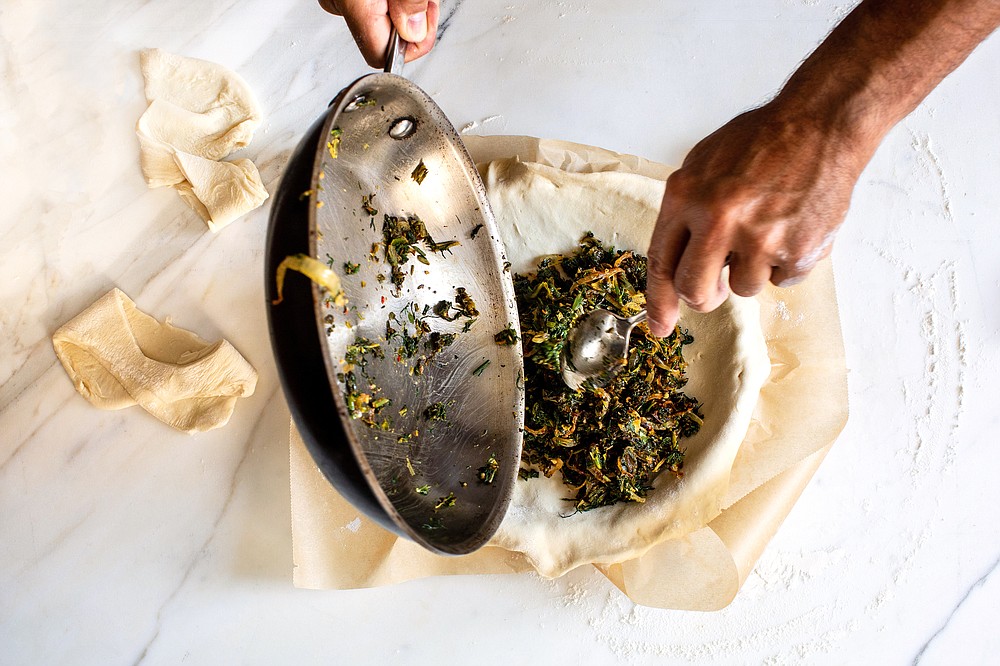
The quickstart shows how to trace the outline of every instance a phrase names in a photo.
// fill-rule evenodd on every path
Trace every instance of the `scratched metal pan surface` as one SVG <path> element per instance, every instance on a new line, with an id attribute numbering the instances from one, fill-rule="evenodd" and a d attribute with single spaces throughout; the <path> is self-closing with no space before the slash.
<path id="1" fill-rule="evenodd" d="M 335 408 L 325 426 L 307 418 L 309 449 L 321 469 L 331 469 L 325 436 L 349 448 L 372 495 L 357 505 L 384 524 L 387 516 L 395 531 L 441 554 L 466 554 L 485 544 L 499 526 L 509 504 L 519 463 L 523 420 L 523 366 L 519 344 L 498 344 L 494 336 L 508 329 L 519 332 L 512 280 L 482 181 L 457 132 L 434 102 L 409 80 L 388 72 L 362 77 L 338 95 L 315 137 L 312 180 L 300 196 L 308 205 L 308 253 L 329 264 L 340 277 L 347 305 L 332 304 L 328 293 L 314 285 L 312 313 Z M 424 223 L 428 239 L 413 243 L 414 250 L 395 255 L 397 279 L 389 259 L 387 237 L 384 228 L 387 216 Z M 470 296 L 478 314 L 461 305 L 460 289 Z M 326 476 L 338 487 L 344 484 L 342 470 Z M 282 377 L 294 383 L 295 370 L 282 369 Z"/>

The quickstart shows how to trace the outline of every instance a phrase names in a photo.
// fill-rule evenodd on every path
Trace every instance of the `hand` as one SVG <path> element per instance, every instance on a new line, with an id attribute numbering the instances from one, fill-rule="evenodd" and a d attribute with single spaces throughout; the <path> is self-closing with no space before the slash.
<path id="1" fill-rule="evenodd" d="M 679 170 L 669 178 L 649 251 L 647 295 L 648 324 L 654 335 L 669 335 L 677 319 L 679 298 L 698 311 L 712 311 L 728 296 L 722 268 L 729 264 L 728 288 L 745 297 L 759 292 L 768 281 L 783 287 L 801 280 L 831 249 L 834 234 L 844 219 L 856 180 L 887 131 L 910 112 L 939 81 L 961 63 L 979 43 L 1000 26 L 1000 4 L 994 0 L 863 0 L 802 64 L 772 103 L 735 118 L 694 147 Z"/>
<path id="2" fill-rule="evenodd" d="M 384 65 L 392 24 L 396 27 L 401 38 L 410 43 L 405 56 L 406 63 L 418 58 L 430 51 L 435 41 L 439 15 L 439 0 L 319 0 L 320 5 L 327 11 L 336 15 L 343 16 L 366 62 L 372 67 L 381 69 Z"/>
<path id="3" fill-rule="evenodd" d="M 669 177 L 649 251 L 647 302 L 650 329 L 656 336 L 670 335 L 677 320 L 679 299 L 698 312 L 712 311 L 728 298 L 728 289 L 741 296 L 755 295 L 769 282 L 785 287 L 802 280 L 818 261 L 829 254 L 835 233 L 846 215 L 855 183 L 872 152 L 867 146 L 856 147 L 830 124 L 809 115 L 785 113 L 775 102 L 739 116 L 697 144 L 686 157 L 681 168 Z M 729 265 L 728 288 L 722 269 Z"/>

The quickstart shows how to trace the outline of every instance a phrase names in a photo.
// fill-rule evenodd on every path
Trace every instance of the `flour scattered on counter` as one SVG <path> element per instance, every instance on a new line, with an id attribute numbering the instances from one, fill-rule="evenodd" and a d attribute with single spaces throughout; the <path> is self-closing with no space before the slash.
<path id="1" fill-rule="evenodd" d="M 961 302 L 956 261 L 944 261 L 931 271 L 920 271 L 884 249 L 867 243 L 882 258 L 901 272 L 904 288 L 892 294 L 898 338 L 911 334 L 906 327 L 918 319 L 917 329 L 925 349 L 923 372 L 917 377 L 904 380 L 902 390 L 907 410 L 915 415 L 911 443 L 907 450 L 913 461 L 911 474 L 916 477 L 938 470 L 949 471 L 955 459 L 959 440 L 957 433 L 965 410 L 964 397 L 969 354 L 969 344 L 965 320 L 960 317 Z"/>
<path id="2" fill-rule="evenodd" d="M 588 597 L 588 591 L 587 586 L 577 583 L 571 583 L 562 597 L 562 602 L 563 606 L 580 606 Z"/>
<path id="3" fill-rule="evenodd" d="M 942 209 L 948 222 L 954 225 L 955 219 L 951 202 L 950 185 L 946 176 L 939 156 L 935 151 L 929 135 L 925 133 L 919 133 L 909 128 L 912 149 L 916 152 L 917 161 L 936 181 L 941 200 Z"/>
<path id="4" fill-rule="evenodd" d="M 766 552 L 760 559 L 741 590 L 741 595 L 753 596 L 769 595 L 776 591 L 791 590 L 801 586 L 814 578 L 825 576 L 830 569 L 841 567 L 846 557 L 846 553 L 841 548 L 828 551 L 823 550 L 790 552 Z"/>

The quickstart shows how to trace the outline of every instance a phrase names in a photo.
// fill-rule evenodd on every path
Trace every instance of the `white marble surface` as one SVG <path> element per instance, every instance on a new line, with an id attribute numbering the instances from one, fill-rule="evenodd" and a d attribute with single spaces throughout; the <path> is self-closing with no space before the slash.
<path id="1" fill-rule="evenodd" d="M 995 184 L 1000 146 L 1000 38 L 994 37 L 889 136 L 862 178 L 834 256 L 850 376 L 851 418 L 847 428 L 732 606 L 716 614 L 686 613 L 637 608 L 595 572 L 582 569 L 554 582 L 531 576 L 431 578 L 388 588 L 335 592 L 296 591 L 291 584 L 287 435 L 288 411 L 276 378 L 266 329 L 262 263 L 267 206 L 215 236 L 170 190 L 148 191 L 139 173 L 133 125 L 144 108 L 136 51 L 152 46 L 225 64 L 243 74 L 260 98 L 268 119 L 245 154 L 255 160 L 271 192 L 299 135 L 338 89 L 365 70 L 345 28 L 310 0 L 131 0 L 60 3 L 49 0 L 4 0 L 0 5 L 0 397 L 0 664 L 126 663 L 410 663 L 641 663 L 985 663 L 1000 649 L 995 623 L 1000 603 L 1000 501 L 997 398 L 1000 394 L 1000 188 Z M 479 122 L 473 132 L 563 137 L 676 164 L 692 144 L 734 114 L 768 97 L 852 4 L 827 0 L 554 2 L 444 0 L 442 34 L 436 51 L 406 73 L 436 98 L 458 127 Z M 97 411 L 75 393 L 49 345 L 52 331 L 114 285 L 122 288 L 144 310 L 210 338 L 227 337 L 261 372 L 257 393 L 239 404 L 227 428 L 192 437 L 173 431 L 138 409 Z"/>

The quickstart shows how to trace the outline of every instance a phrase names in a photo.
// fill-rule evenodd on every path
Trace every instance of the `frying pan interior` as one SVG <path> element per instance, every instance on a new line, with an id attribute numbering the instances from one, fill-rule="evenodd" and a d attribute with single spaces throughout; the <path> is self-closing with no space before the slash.
<path id="1" fill-rule="evenodd" d="M 344 90 L 303 139 L 292 158 L 272 208 L 267 253 L 268 298 L 275 298 L 274 271 L 286 256 L 302 252 L 325 261 L 340 275 L 348 306 L 334 306 L 323 290 L 289 271 L 281 305 L 268 307 L 275 357 L 293 416 L 318 467 L 348 500 L 383 526 L 438 553 L 463 554 L 484 545 L 499 526 L 510 500 L 519 462 L 523 416 L 523 371 L 519 345 L 497 344 L 496 333 L 518 329 L 512 282 L 483 185 L 457 133 L 434 102 L 408 80 L 390 73 L 365 76 Z M 427 236 L 390 261 L 391 220 L 419 221 Z M 360 362 L 350 352 L 361 340 L 370 351 Z M 356 409 L 360 395 L 364 404 L 378 400 L 379 411 Z M 467 295 L 475 305 L 461 313 L 457 305 Z M 445 348 L 430 345 L 432 334 L 449 341 Z"/>

